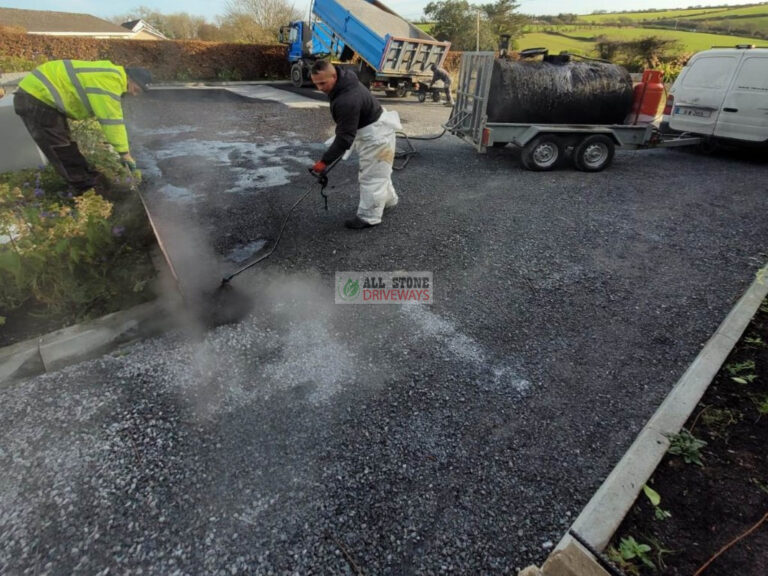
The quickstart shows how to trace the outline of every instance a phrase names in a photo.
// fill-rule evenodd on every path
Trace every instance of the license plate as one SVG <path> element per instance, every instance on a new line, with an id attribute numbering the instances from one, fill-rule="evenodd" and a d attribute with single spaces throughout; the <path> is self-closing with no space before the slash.
<path id="1" fill-rule="evenodd" d="M 709 118 L 711 115 L 711 110 L 699 108 L 683 107 L 675 107 L 674 111 L 674 115 L 689 116 L 704 118 Z"/>

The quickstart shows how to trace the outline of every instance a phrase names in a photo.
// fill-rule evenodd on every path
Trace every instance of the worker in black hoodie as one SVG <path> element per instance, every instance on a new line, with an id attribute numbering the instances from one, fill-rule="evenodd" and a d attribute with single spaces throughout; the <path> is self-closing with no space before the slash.
<path id="1" fill-rule="evenodd" d="M 344 155 L 346 151 L 352 149 L 359 153 L 359 174 L 360 200 L 356 216 L 345 221 L 345 227 L 359 229 L 375 226 L 380 223 L 384 209 L 395 206 L 399 201 L 391 179 L 396 143 L 395 130 L 401 129 L 398 113 L 385 111 L 351 69 L 339 69 L 326 61 L 315 62 L 311 70 L 311 78 L 316 87 L 329 96 L 331 114 L 336 125 L 335 138 L 320 160 L 313 165 L 313 172 L 320 174 L 333 162 Z"/>

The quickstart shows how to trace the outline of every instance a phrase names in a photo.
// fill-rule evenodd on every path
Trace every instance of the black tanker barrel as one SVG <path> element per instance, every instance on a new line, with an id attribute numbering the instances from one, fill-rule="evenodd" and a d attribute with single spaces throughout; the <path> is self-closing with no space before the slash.
<path id="1" fill-rule="evenodd" d="M 624 68 L 609 63 L 572 61 L 558 63 L 555 57 L 554 62 L 540 61 L 531 62 L 496 59 L 494 63 L 487 109 L 488 122 L 511 123 L 598 124 L 621 124 L 630 111 L 633 97 L 633 88 L 630 75 Z"/>

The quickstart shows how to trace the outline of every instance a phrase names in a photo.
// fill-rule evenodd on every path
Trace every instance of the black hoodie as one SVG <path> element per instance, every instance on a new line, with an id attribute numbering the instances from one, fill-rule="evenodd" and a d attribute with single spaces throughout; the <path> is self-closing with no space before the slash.
<path id="1" fill-rule="evenodd" d="M 337 81 L 333 89 L 329 94 L 331 114 L 336 125 L 336 136 L 334 141 L 322 157 L 322 161 L 329 164 L 344 154 L 352 145 L 358 129 L 363 128 L 377 121 L 382 113 L 382 107 L 369 91 L 358 79 L 356 74 L 351 70 L 336 67 Z"/>

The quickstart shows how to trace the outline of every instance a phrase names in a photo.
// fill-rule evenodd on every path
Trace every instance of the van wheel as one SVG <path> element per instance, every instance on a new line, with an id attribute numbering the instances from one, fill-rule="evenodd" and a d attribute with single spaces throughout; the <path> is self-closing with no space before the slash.
<path id="1" fill-rule="evenodd" d="M 297 88 L 301 88 L 304 84 L 303 70 L 303 66 L 298 63 L 294 63 L 291 68 L 291 73 L 290 71 L 292 85 Z"/>
<path id="2" fill-rule="evenodd" d="M 577 145 L 573 152 L 573 158 L 574 166 L 579 170 L 587 172 L 595 172 L 603 170 L 610 165 L 615 153 L 615 144 L 611 138 L 602 134 L 587 136 Z"/>
<path id="3" fill-rule="evenodd" d="M 529 170 L 538 171 L 545 171 L 552 170 L 557 164 L 563 154 L 563 147 L 562 143 L 558 137 L 544 134 L 536 137 L 523 147 L 521 155 L 521 160 L 524 167 Z"/>

